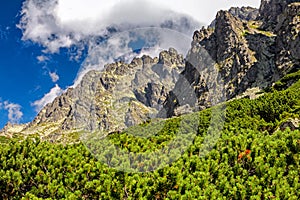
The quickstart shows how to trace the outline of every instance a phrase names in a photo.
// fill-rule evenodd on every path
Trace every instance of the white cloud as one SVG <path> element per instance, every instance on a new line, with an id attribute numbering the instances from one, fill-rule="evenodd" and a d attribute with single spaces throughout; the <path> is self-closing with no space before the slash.
<path id="1" fill-rule="evenodd" d="M 0 110 L 3 109 L 7 111 L 8 113 L 8 120 L 12 123 L 18 123 L 22 117 L 23 115 L 23 114 L 21 110 L 22 107 L 18 104 L 12 103 L 8 101 L 3 101 L 5 102 L 0 102 Z"/>
<path id="2" fill-rule="evenodd" d="M 57 82 L 59 79 L 59 77 L 57 73 L 55 72 L 50 72 L 49 70 L 49 75 L 53 83 Z"/>
<path id="3" fill-rule="evenodd" d="M 65 91 L 63 90 L 56 84 L 55 87 L 52 88 L 48 93 L 43 96 L 44 97 L 36 101 L 31 104 L 34 108 L 35 107 L 36 112 L 39 112 L 43 107 L 49 103 L 50 103 L 58 96 L 60 95 Z"/>
<path id="4" fill-rule="evenodd" d="M 41 56 L 37 56 L 37 59 L 39 63 L 42 63 L 49 60 L 49 58 L 48 57 L 44 55 L 39 55 Z"/>
<path id="5" fill-rule="evenodd" d="M 193 0 L 167 0 L 163 1 L 157 0 L 153 0 L 158 3 L 159 1 L 160 5 L 168 7 L 170 9 L 175 11 L 184 13 L 192 16 L 199 21 L 204 23 L 208 25 L 209 23 L 213 21 L 215 17 L 217 12 L 220 10 L 226 10 L 230 8 L 231 7 L 237 7 L 246 6 L 259 7 L 261 0 L 213 0 L 209 1 Z"/>
<path id="6" fill-rule="evenodd" d="M 113 0 L 43 0 L 28 0 L 24 2 L 21 14 L 22 14 L 22 18 L 18 26 L 23 32 L 23 40 L 31 40 L 42 45 L 46 48 L 46 52 L 58 52 L 60 48 L 68 48 L 81 42 L 85 41 L 93 36 L 103 36 L 108 32 L 106 27 L 117 26 L 124 30 L 133 27 L 157 26 L 164 21 L 176 18 L 178 15 L 164 7 L 159 6 L 159 4 L 144 0 L 129 0 L 125 1 Z"/>

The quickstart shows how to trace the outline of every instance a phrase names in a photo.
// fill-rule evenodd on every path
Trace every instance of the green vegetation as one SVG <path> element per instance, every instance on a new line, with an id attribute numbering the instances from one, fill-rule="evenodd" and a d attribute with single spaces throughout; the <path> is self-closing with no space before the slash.
<path id="1" fill-rule="evenodd" d="M 262 34 L 268 37 L 272 37 L 276 36 L 273 32 L 269 31 L 267 31 L 260 29 L 261 23 L 262 22 L 256 21 L 249 21 L 248 24 L 248 29 L 246 29 L 242 32 L 242 36 L 247 36 L 247 35 L 255 33 Z"/>
<path id="2" fill-rule="evenodd" d="M 21 142 L 14 139 L 8 141 L 1 138 L 0 157 L 0 199 L 141 199 L 296 199 L 300 198 L 300 131 L 287 129 L 283 130 L 279 129 L 280 124 L 287 118 L 300 118 L 300 104 L 299 81 L 287 89 L 278 91 L 274 89 L 255 100 L 244 98 L 227 103 L 225 123 L 219 139 L 213 149 L 206 156 L 200 156 L 204 138 L 210 124 L 211 108 L 189 116 L 192 117 L 199 117 L 200 122 L 194 142 L 179 159 L 164 168 L 149 173 L 131 173 L 114 170 L 96 160 L 83 144 L 64 145 L 51 143 L 29 138 Z M 148 138 L 134 137 L 127 132 L 109 135 L 109 140 L 121 148 L 134 152 L 147 152 L 164 147 L 175 135 L 174 131 L 182 121 L 181 117 L 167 120 L 160 132 Z M 142 131 L 141 127 L 152 127 L 150 122 L 135 128 Z M 284 84 L 288 84 L 285 80 L 294 75 L 289 75 L 280 81 Z"/>
<path id="3" fill-rule="evenodd" d="M 300 69 L 299 71 L 293 72 L 288 74 L 284 77 L 278 81 L 274 84 L 273 89 L 278 90 L 282 90 L 286 89 L 290 86 L 292 87 L 289 89 L 295 89 L 300 88 L 299 86 L 300 82 L 299 83 L 300 77 Z"/>
<path id="4" fill-rule="evenodd" d="M 257 21 L 249 21 L 248 24 L 249 28 L 254 29 L 259 29 L 259 27 L 263 24 L 261 22 Z"/>

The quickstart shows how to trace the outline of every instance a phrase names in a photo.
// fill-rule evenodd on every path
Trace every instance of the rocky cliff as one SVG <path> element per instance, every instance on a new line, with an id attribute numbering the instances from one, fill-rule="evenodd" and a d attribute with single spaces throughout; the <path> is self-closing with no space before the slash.
<path id="1" fill-rule="evenodd" d="M 287 73 L 299 68 L 299 49 L 300 51 L 299 38 L 300 22 L 299 18 L 300 14 L 300 3 L 292 1 L 267 1 L 263 0 L 256 19 L 240 16 L 234 12 L 230 11 L 219 11 L 216 17 L 215 25 L 194 32 L 192 47 L 187 57 L 186 66 L 182 73 L 183 79 L 187 80 L 194 89 L 193 93 L 197 96 L 197 101 L 189 103 L 188 107 L 204 109 L 213 105 L 212 99 L 219 100 L 226 100 L 234 98 L 252 88 L 264 89 L 283 76 Z M 169 117 L 177 114 L 177 110 L 181 110 L 181 107 L 186 107 L 183 95 L 177 95 L 175 91 L 182 91 L 180 82 L 174 90 L 170 92 L 164 106 L 167 111 Z M 207 64 L 207 54 L 209 54 L 210 63 L 215 64 Z M 223 84 L 223 86 L 215 87 L 219 84 Z M 212 82 L 217 83 L 212 86 Z M 246 13 L 250 13 L 249 9 Z"/>
<path id="2" fill-rule="evenodd" d="M 283 14 L 286 10 L 288 6 L 292 3 L 297 2 L 299 2 L 299 0 L 261 0 L 261 4 L 259 10 L 259 15 L 258 20 L 261 20 L 263 23 L 262 28 L 269 30 L 274 30 L 278 24 L 279 18 L 281 18 Z"/>
<path id="3" fill-rule="evenodd" d="M 229 13 L 235 17 L 239 18 L 239 19 L 248 21 L 255 20 L 258 18 L 259 14 L 259 9 L 251 7 L 247 6 L 249 7 L 233 7 L 228 10 Z M 212 28 L 215 27 L 216 23 L 216 20 L 212 20 L 214 21 L 208 26 Z"/>
<path id="4" fill-rule="evenodd" d="M 154 117 L 162 107 L 163 103 L 166 99 L 168 93 L 174 86 L 178 79 L 178 77 L 184 68 L 184 60 L 183 55 L 179 54 L 175 49 L 171 48 L 169 50 L 160 52 L 159 57 L 152 58 L 146 55 L 140 58 L 133 59 L 131 63 L 127 64 L 122 62 L 118 62 L 106 65 L 103 71 L 91 71 L 86 74 L 79 85 L 74 88 L 68 89 L 65 93 L 58 97 L 51 103 L 45 106 L 31 123 L 18 129 L 18 133 L 23 134 L 36 134 L 45 139 L 54 140 L 60 140 L 64 134 L 68 134 L 82 130 L 86 130 L 90 131 L 101 130 L 107 133 L 121 130 L 129 126 L 136 125 Z M 12 136 L 15 129 L 7 128 L 2 132 L 6 132 L 6 136 Z"/>

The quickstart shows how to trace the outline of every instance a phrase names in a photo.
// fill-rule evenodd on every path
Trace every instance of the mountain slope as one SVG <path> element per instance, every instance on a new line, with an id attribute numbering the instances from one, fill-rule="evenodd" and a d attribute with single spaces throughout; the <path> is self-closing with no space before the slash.
<path id="1" fill-rule="evenodd" d="M 30 134 L 39 135 L 46 140 L 57 141 L 68 141 L 68 136 L 78 138 L 78 130 L 91 131 L 100 130 L 106 133 L 122 130 L 126 128 L 146 121 L 154 117 L 165 118 L 205 109 L 220 103 L 240 96 L 246 93 L 255 96 L 252 91 L 261 91 L 269 87 L 275 82 L 289 73 L 299 69 L 300 64 L 299 19 L 300 3 L 293 1 L 275 1 L 263 0 L 260 9 L 242 8 L 233 8 L 228 11 L 219 11 L 213 25 L 195 32 L 189 53 L 185 59 L 173 49 L 159 53 L 159 58 L 151 58 L 147 56 L 136 58 L 129 64 L 119 62 L 106 65 L 103 72 L 93 71 L 88 72 L 77 87 L 68 89 L 68 91 L 43 108 L 34 121 L 17 129 L 6 127 L 1 134 L 11 137 L 25 136 Z"/>
<path id="2" fill-rule="evenodd" d="M 210 108 L 196 114 L 202 119 L 193 143 L 179 159 L 161 169 L 146 173 L 129 173 L 109 168 L 114 163 L 115 157 L 108 158 L 105 163 L 96 160 L 92 151 L 87 151 L 86 145 L 80 144 L 65 145 L 49 143 L 38 138 L 34 140 L 28 139 L 21 142 L 17 139 L 12 139 L 0 144 L 0 197 L 4 199 L 20 198 L 33 199 L 37 198 L 44 199 L 143 199 L 218 199 L 298 199 L 300 195 L 300 184 L 299 180 L 300 166 L 300 133 L 299 129 L 300 107 L 300 84 L 299 71 L 286 76 L 268 90 L 272 91 L 259 98 L 252 100 L 245 98 L 232 101 L 227 103 L 226 121 L 220 137 L 213 149 L 203 157 L 203 141 L 210 123 L 211 113 Z M 134 137 L 126 132 L 112 134 L 108 136 L 112 143 L 131 152 L 150 152 L 163 147 L 174 136 L 180 117 L 167 119 L 165 128 L 159 133 L 149 138 Z M 143 162 L 137 157 L 132 157 L 132 165 L 138 164 L 140 170 L 151 170 L 151 166 L 157 164 L 157 157 L 147 162 Z M 298 122 L 296 130 L 289 122 L 293 120 Z M 111 149 L 104 149 L 103 154 L 109 155 Z M 279 85 L 284 88 L 277 91 Z"/>

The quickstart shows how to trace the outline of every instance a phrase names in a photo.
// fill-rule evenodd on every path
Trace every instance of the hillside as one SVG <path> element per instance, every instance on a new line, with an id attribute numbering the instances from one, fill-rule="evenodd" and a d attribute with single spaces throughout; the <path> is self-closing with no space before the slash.
<path id="1" fill-rule="evenodd" d="M 232 8 L 227 11 L 219 11 L 211 25 L 195 31 L 189 52 L 185 57 L 172 48 L 163 51 L 156 57 L 144 56 L 134 59 L 129 63 L 119 62 L 107 64 L 102 71 L 90 71 L 83 78 L 80 84 L 73 88 L 69 88 L 66 92 L 44 107 L 33 121 L 27 124 L 8 124 L 0 133 L 0 199 L 238 199 L 300 199 L 300 56 L 300 2 L 295 0 L 262 0 L 260 8 Z"/>
<path id="2" fill-rule="evenodd" d="M 3 140 L 0 150 L 1 159 L 0 180 L 0 194 L 3 199 L 18 199 L 22 197 L 26 199 L 131 199 L 237 199 L 298 199 L 300 195 L 299 171 L 300 167 L 300 134 L 299 130 L 300 108 L 300 84 L 298 71 L 285 77 L 270 88 L 268 93 L 254 100 L 247 98 L 238 99 L 227 103 L 227 110 L 225 123 L 221 135 L 213 149 L 207 155 L 203 150 L 203 140 L 209 126 L 211 115 L 211 109 L 195 113 L 201 120 L 196 136 L 192 144 L 178 160 L 154 172 L 142 173 L 134 173 L 119 171 L 109 167 L 119 157 L 110 157 L 105 164 L 96 160 L 83 144 L 64 145 L 42 142 L 38 137 L 34 140 L 28 139 L 21 142 L 9 139 Z M 132 152 L 149 152 L 163 147 L 174 135 L 181 117 L 167 120 L 163 130 L 158 134 L 149 138 L 136 138 L 126 133 L 116 133 L 109 136 L 110 140 L 115 144 Z M 133 160 L 132 165 L 141 171 L 151 170 L 151 166 L 155 166 L 157 161 L 155 157 L 148 163 L 143 163 L 138 160 Z M 109 155 L 111 151 L 107 149 L 102 154 Z"/>

